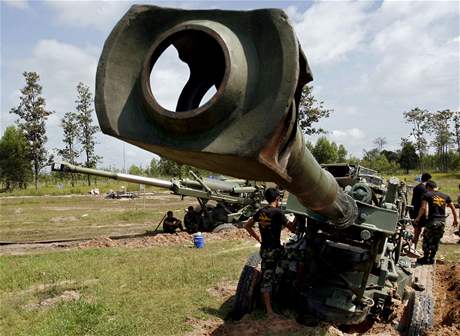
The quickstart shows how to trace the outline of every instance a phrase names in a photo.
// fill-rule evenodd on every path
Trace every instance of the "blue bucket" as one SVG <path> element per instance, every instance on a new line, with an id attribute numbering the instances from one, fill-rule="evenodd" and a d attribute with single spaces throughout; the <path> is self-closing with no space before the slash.
<path id="1" fill-rule="evenodd" d="M 204 242 L 204 236 L 200 235 L 194 235 L 194 239 L 193 239 L 195 247 L 198 248 L 204 248 L 205 243 Z"/>

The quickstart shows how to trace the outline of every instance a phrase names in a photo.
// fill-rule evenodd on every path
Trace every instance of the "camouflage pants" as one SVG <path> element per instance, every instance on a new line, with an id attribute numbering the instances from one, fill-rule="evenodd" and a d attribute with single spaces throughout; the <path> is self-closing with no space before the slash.
<path id="1" fill-rule="evenodd" d="M 434 258 L 438 249 L 441 238 L 443 237 L 445 225 L 445 219 L 431 219 L 426 222 L 423 234 L 423 246 L 424 256 L 428 258 Z"/>
<path id="2" fill-rule="evenodd" d="M 261 292 L 272 292 L 276 281 L 277 273 L 283 272 L 282 271 L 278 264 L 283 251 L 282 247 L 277 249 L 261 249 L 260 252 L 261 260 L 262 258 L 261 265 L 262 276 L 261 285 Z"/>

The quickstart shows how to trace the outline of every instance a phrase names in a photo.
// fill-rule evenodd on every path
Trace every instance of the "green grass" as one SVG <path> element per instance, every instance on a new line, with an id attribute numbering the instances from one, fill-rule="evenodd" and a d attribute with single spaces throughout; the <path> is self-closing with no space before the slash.
<path id="1" fill-rule="evenodd" d="M 441 191 L 447 194 L 456 202 L 457 197 L 460 193 L 458 186 L 460 182 L 460 172 L 452 172 L 450 173 L 432 173 L 432 178 L 437 184 L 440 190 Z M 418 172 L 414 172 L 407 175 L 397 175 L 398 178 L 404 181 L 409 185 L 414 186 L 419 183 L 414 180 L 419 174 Z"/>
<path id="2" fill-rule="evenodd" d="M 185 247 L 167 247 L 147 249 L 120 249 L 116 248 L 79 250 L 23 256 L 5 256 L 0 258 L 0 329 L 4 335 L 180 335 L 191 329 L 186 322 L 186 317 L 209 319 L 211 310 L 223 318 L 227 311 L 221 308 L 224 299 L 213 297 L 206 290 L 222 281 L 236 281 L 247 255 L 255 249 L 252 244 L 246 241 L 226 241 L 224 242 L 211 242 L 202 250 Z M 47 297 L 51 297 L 70 289 L 77 290 L 82 295 L 78 301 L 62 303 L 43 309 L 30 310 L 26 307 Z M 41 291 L 27 290 L 41 284 L 53 284 L 50 288 Z"/>
<path id="3" fill-rule="evenodd" d="M 139 192 L 140 190 L 139 184 L 107 179 L 97 179 L 96 185 L 93 180 L 91 186 L 88 186 L 86 181 L 76 181 L 75 185 L 73 188 L 68 181 L 64 182 L 59 180 L 53 181 L 55 182 L 47 181 L 40 184 L 38 190 L 36 190 L 33 184 L 29 184 L 26 189 L 16 189 L 10 192 L 6 192 L 0 193 L 0 197 L 17 196 L 39 196 L 48 195 L 55 196 L 75 194 L 80 195 L 88 194 L 91 189 L 98 188 L 102 194 L 104 194 L 111 190 L 120 190 L 123 185 L 127 191 L 135 192 Z M 162 189 L 151 186 L 145 186 L 145 192 L 154 192 Z M 167 180 L 171 178 L 163 178 Z"/>
<path id="4" fill-rule="evenodd" d="M 458 244 L 441 244 L 438 252 L 437 257 L 444 257 L 446 261 L 459 263 L 460 259 L 460 245 Z"/>
<path id="5" fill-rule="evenodd" d="M 82 238 L 105 235 L 138 234 L 155 228 L 167 210 L 172 210 L 178 218 L 183 217 L 184 211 L 189 205 L 197 203 L 193 198 L 187 198 L 183 200 L 179 197 L 165 193 L 158 193 L 153 197 L 141 198 L 130 200 L 107 200 L 102 197 L 86 196 L 74 196 L 70 197 L 60 196 L 47 197 L 43 196 L 0 198 L 1 215 L 0 220 L 0 240 L 16 241 Z"/>

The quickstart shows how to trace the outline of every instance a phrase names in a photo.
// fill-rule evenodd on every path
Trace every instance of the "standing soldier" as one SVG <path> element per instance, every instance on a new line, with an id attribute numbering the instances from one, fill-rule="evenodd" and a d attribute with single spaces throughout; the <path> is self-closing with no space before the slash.
<path id="1" fill-rule="evenodd" d="M 422 200 L 422 196 L 426 193 L 425 183 L 433 177 L 428 173 L 423 173 L 421 177 L 421 182 L 413 189 L 412 196 L 412 200 L 411 205 L 412 203 L 413 208 L 410 213 L 410 217 L 415 220 L 420 211 Z M 415 251 L 416 249 L 419 237 L 423 228 L 425 224 L 425 218 L 423 217 L 416 223 L 414 220 L 414 235 L 413 242 Z"/>
<path id="2" fill-rule="evenodd" d="M 434 264 L 435 256 L 445 229 L 446 209 L 446 204 L 451 210 L 454 218 L 453 223 L 454 227 L 458 225 L 456 211 L 449 196 L 434 189 L 438 186 L 434 181 L 428 181 L 426 184 L 426 191 L 422 198 L 422 202 L 420 210 L 415 222 L 418 223 L 422 218 L 426 218 L 425 227 L 423 235 L 423 250 L 424 256 L 417 261 L 422 264 Z"/>
<path id="3" fill-rule="evenodd" d="M 273 188 L 268 188 L 265 192 L 265 198 L 269 205 L 257 211 L 255 215 L 249 219 L 245 226 L 249 234 L 261 244 L 260 250 L 262 275 L 261 290 L 268 317 L 272 319 L 275 315 L 271 305 L 271 294 L 275 279 L 275 273 L 279 259 L 283 251 L 280 236 L 283 225 L 293 232 L 293 223 L 288 221 L 283 212 L 279 209 L 280 203 L 280 195 L 279 191 Z M 259 226 L 260 238 L 253 228 L 256 222 Z"/>

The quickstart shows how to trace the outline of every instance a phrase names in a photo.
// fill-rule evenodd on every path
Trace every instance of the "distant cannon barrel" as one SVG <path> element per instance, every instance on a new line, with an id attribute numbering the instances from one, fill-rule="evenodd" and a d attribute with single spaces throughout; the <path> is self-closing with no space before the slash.
<path id="1" fill-rule="evenodd" d="M 172 191 L 177 192 L 178 188 L 187 187 L 195 189 L 202 189 L 202 185 L 197 181 L 189 179 L 174 179 L 171 181 L 156 178 L 113 172 L 78 166 L 65 162 L 54 162 L 51 166 L 52 171 L 67 173 L 78 173 L 88 175 L 103 177 L 126 182 L 143 184 L 171 190 Z M 216 191 L 229 192 L 237 194 L 256 192 L 257 188 L 250 186 L 241 186 L 240 184 L 246 181 L 239 181 L 224 181 L 209 179 L 204 179 L 205 185 L 212 191 Z"/>
<path id="2" fill-rule="evenodd" d="M 342 191 L 331 174 L 322 169 L 306 147 L 302 133 L 298 127 L 298 107 L 303 86 L 313 78 L 306 59 L 285 13 L 281 10 L 271 9 L 248 11 L 184 10 L 138 5 L 132 7 L 117 24 L 106 41 L 98 66 L 96 82 L 96 110 L 102 131 L 142 148 L 178 162 L 245 179 L 275 182 L 296 196 L 300 203 L 326 218 L 334 226 L 345 227 L 353 223 L 358 209 L 353 199 Z M 175 111 L 168 110 L 159 104 L 155 97 L 157 88 L 150 85 L 150 74 L 160 55 L 170 46 L 175 47 L 181 60 L 189 66 L 190 76 L 180 95 Z M 206 92 L 213 85 L 217 92 L 205 105 L 199 105 Z"/>
<path id="3" fill-rule="evenodd" d="M 173 182 L 165 180 L 155 178 L 112 172 L 78 166 L 74 165 L 64 162 L 56 162 L 52 164 L 51 169 L 52 171 L 68 173 L 78 173 L 108 178 L 132 183 L 136 183 L 159 187 L 172 190 L 174 186 Z"/>

